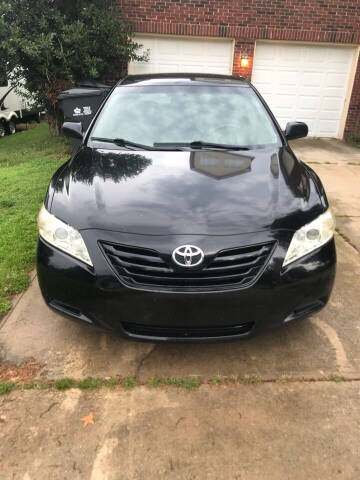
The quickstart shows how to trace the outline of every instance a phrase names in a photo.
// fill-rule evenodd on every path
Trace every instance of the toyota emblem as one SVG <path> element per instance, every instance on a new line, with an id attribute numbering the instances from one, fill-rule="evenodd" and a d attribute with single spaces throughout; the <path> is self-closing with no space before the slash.
<path id="1" fill-rule="evenodd" d="M 202 250 L 198 247 L 191 245 L 183 245 L 178 247 L 173 251 L 172 256 L 173 261 L 179 266 L 184 267 L 194 267 L 199 265 L 203 262 L 204 258 L 204 254 Z"/>

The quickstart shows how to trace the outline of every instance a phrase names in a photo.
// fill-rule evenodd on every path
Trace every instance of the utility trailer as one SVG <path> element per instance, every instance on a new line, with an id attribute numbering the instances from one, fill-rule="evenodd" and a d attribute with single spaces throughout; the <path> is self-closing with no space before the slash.
<path id="1" fill-rule="evenodd" d="M 16 133 L 16 124 L 22 122 L 28 122 L 32 120 L 40 121 L 41 116 L 43 109 L 35 104 L 31 99 L 26 98 L 25 91 L 23 95 L 15 90 L 8 82 L 6 78 L 0 79 L 0 138 L 8 134 L 12 134 Z"/>

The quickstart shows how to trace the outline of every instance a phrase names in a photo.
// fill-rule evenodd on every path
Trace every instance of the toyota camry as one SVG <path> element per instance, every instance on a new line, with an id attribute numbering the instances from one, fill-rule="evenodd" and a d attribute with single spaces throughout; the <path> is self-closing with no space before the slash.
<path id="1" fill-rule="evenodd" d="M 259 92 L 247 81 L 238 77 L 194 74 L 130 75 L 118 83 L 103 102 L 85 133 L 80 123 L 65 122 L 63 132 L 79 143 L 76 153 L 53 176 L 39 217 L 38 274 L 41 291 L 48 306 L 66 317 L 134 340 L 195 342 L 223 341 L 247 338 L 261 331 L 293 322 L 323 308 L 330 297 L 335 274 L 334 220 L 321 181 L 310 167 L 297 159 L 288 143 L 289 140 L 306 136 L 309 128 L 302 122 L 289 122 L 283 132 Z"/>

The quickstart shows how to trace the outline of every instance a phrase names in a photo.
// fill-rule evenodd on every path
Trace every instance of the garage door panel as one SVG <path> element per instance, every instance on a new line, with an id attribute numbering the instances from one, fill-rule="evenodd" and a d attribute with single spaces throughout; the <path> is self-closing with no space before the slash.
<path id="1" fill-rule="evenodd" d="M 318 111 L 321 105 L 321 98 L 318 96 L 303 95 L 299 95 L 298 98 L 298 108 L 300 111 L 307 110 L 311 111 L 315 113 Z"/>
<path id="2" fill-rule="evenodd" d="M 140 62 L 133 62 L 132 71 L 133 74 L 140 74 L 147 73 L 151 73 L 151 67 L 147 65 Z"/>
<path id="3" fill-rule="evenodd" d="M 318 127 L 319 132 L 321 136 L 333 136 L 336 131 L 337 127 L 337 121 L 336 119 L 334 120 L 319 120 Z"/>
<path id="4" fill-rule="evenodd" d="M 223 74 L 225 66 L 226 65 L 221 65 L 223 66 L 209 66 L 207 70 L 207 73 L 219 74 Z"/>
<path id="5" fill-rule="evenodd" d="M 274 79 L 275 79 L 275 75 L 273 71 L 269 69 L 263 67 L 259 67 L 257 71 L 253 71 L 253 76 L 252 81 L 257 83 L 257 85 L 270 85 L 272 84 Z"/>
<path id="6" fill-rule="evenodd" d="M 318 88 L 322 85 L 324 76 L 324 74 L 320 72 L 316 72 L 304 71 L 302 74 L 301 85 L 307 87 L 311 87 Z"/>
<path id="7" fill-rule="evenodd" d="M 252 80 L 273 111 L 279 122 L 283 125 L 288 121 L 302 120 L 307 121 L 309 128 L 309 134 L 313 136 L 339 136 L 340 125 L 342 117 L 350 71 L 355 52 L 354 48 L 339 47 L 335 46 L 302 44 L 270 43 L 257 42 L 254 61 Z"/>
<path id="8" fill-rule="evenodd" d="M 233 46 L 233 41 L 228 39 L 224 40 L 197 38 L 175 37 L 162 36 L 156 37 L 144 35 L 135 35 L 135 42 L 142 44 L 144 50 L 149 49 L 149 62 L 130 62 L 129 67 L 129 73 L 160 73 L 173 72 L 208 73 L 231 74 L 232 70 Z"/>
<path id="9" fill-rule="evenodd" d="M 341 114 L 343 106 L 342 102 L 336 97 L 324 97 L 322 101 L 322 111 L 331 112 L 336 112 Z"/>
<path id="10" fill-rule="evenodd" d="M 296 95 L 292 95 L 278 94 L 280 95 L 276 95 L 273 101 L 273 104 L 275 108 L 285 108 L 287 109 L 297 101 L 297 97 Z"/>
<path id="11" fill-rule="evenodd" d="M 345 83 L 346 86 L 346 82 L 347 76 L 345 73 L 337 73 L 331 72 L 327 74 L 326 79 L 325 87 L 331 87 L 342 88 Z"/>
<path id="12" fill-rule="evenodd" d="M 295 70 L 282 70 L 280 74 L 279 75 L 279 85 L 280 87 L 285 86 L 296 86 L 298 82 L 299 74 L 299 72 Z"/>
<path id="13" fill-rule="evenodd" d="M 305 46 L 302 47 L 303 55 L 302 61 L 305 63 L 309 65 L 313 65 L 317 68 L 319 67 L 318 66 L 326 61 L 326 51 L 324 55 L 324 52 L 323 47 L 319 47 L 313 46 L 310 49 Z"/>
<path id="14" fill-rule="evenodd" d="M 150 49 L 150 59 L 152 55 L 152 52 L 156 51 L 160 55 L 171 56 L 179 54 L 180 52 L 179 44 L 175 41 L 171 39 L 170 39 L 166 42 L 162 42 L 157 39 L 153 42 L 149 42 L 148 46 L 148 41 L 146 36 L 146 47 Z M 143 43 L 142 40 L 141 43 Z"/>
<path id="15" fill-rule="evenodd" d="M 341 117 L 341 112 L 327 111 L 320 111 L 318 115 L 319 120 L 330 121 L 338 121 Z"/>
<path id="16" fill-rule="evenodd" d="M 197 73 L 201 72 L 202 68 L 202 67 L 201 63 L 197 64 L 181 64 L 180 66 L 180 70 L 178 71 L 184 72 L 184 71 L 192 73 Z"/>
<path id="17" fill-rule="evenodd" d="M 156 74 L 157 73 L 177 73 L 179 72 L 179 68 L 178 65 L 174 64 L 166 63 L 159 63 L 158 66 Z M 151 66 L 149 66 L 150 72 L 151 70 Z"/>

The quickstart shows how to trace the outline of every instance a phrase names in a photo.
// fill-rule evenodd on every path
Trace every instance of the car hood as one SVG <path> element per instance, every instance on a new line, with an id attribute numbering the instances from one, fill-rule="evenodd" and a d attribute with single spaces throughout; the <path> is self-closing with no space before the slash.
<path id="1" fill-rule="evenodd" d="M 156 235 L 181 234 L 226 235 L 253 232 L 278 228 L 296 229 L 320 214 L 323 210 L 315 184 L 307 168 L 293 156 L 291 150 L 284 147 L 263 148 L 233 153 L 218 151 L 137 151 L 83 148 L 63 168 L 53 179 L 49 191 L 47 206 L 54 215 L 78 229 L 103 229 L 130 233 Z"/>

